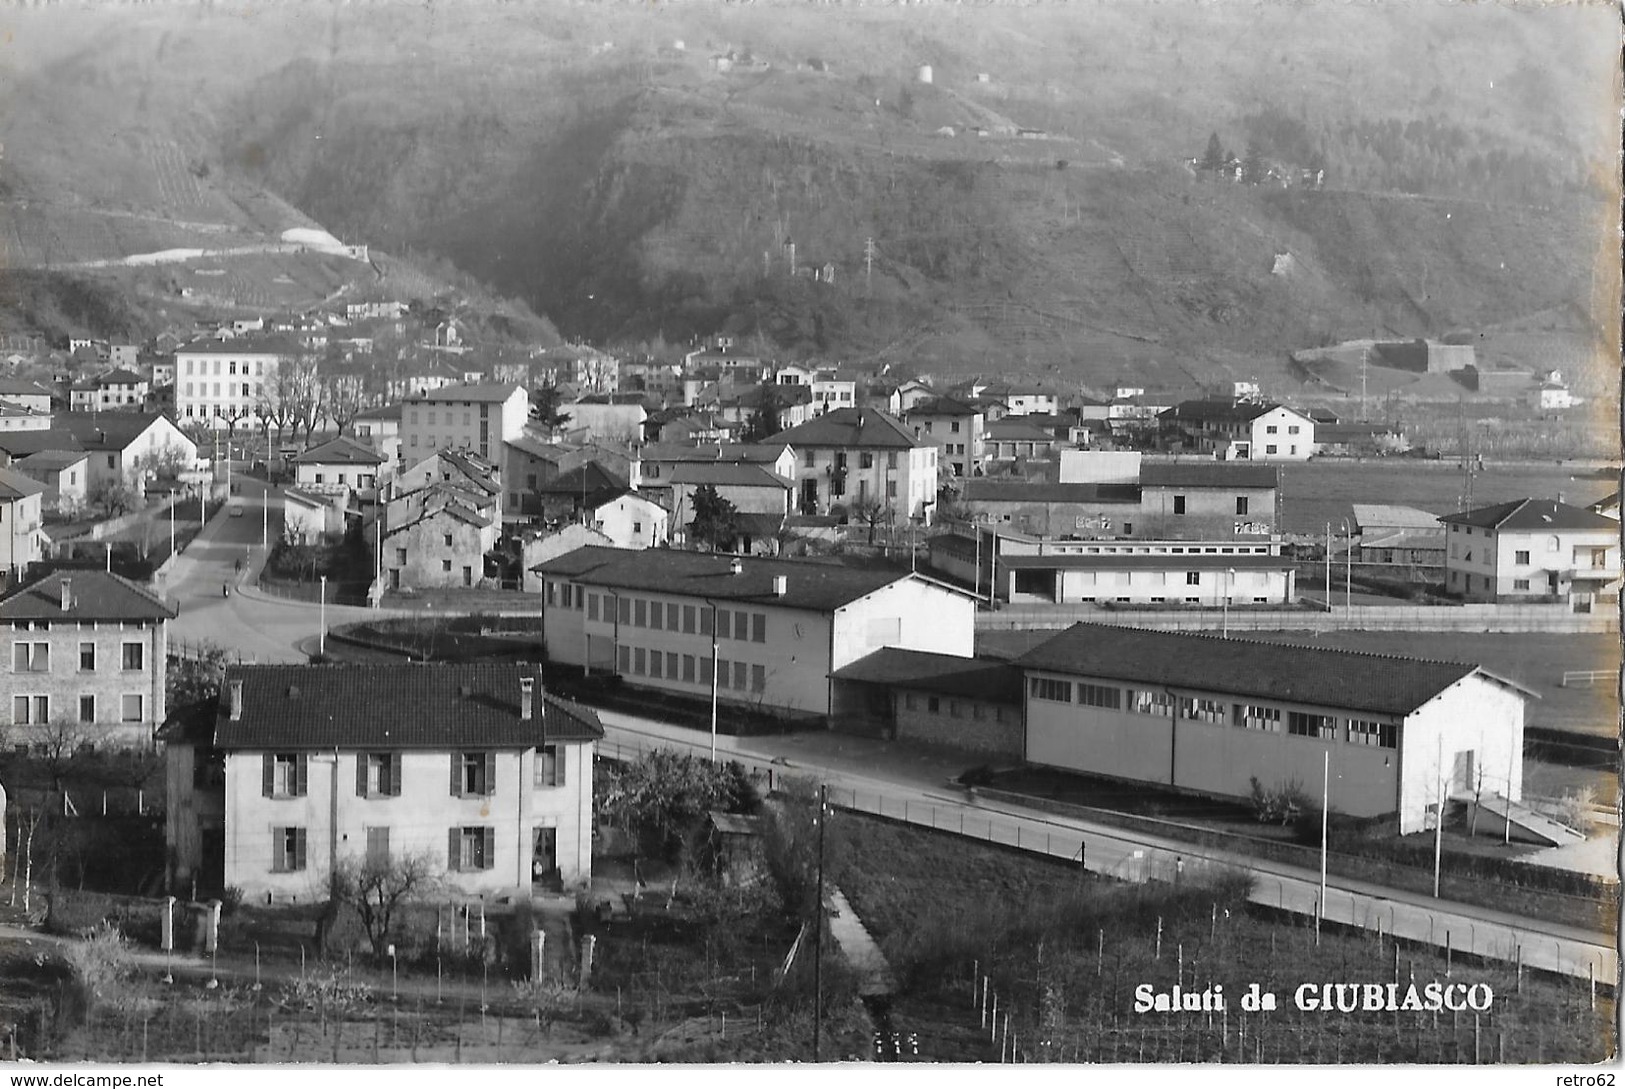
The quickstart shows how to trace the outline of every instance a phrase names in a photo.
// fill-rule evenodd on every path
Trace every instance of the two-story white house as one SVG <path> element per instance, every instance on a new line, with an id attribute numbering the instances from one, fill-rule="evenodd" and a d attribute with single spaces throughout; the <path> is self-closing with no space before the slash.
<path id="1" fill-rule="evenodd" d="M 294 459 L 296 483 L 299 488 L 312 494 L 333 494 L 347 490 L 366 503 L 376 498 L 378 475 L 385 459 L 371 447 L 353 438 L 341 435 L 299 454 Z"/>
<path id="2" fill-rule="evenodd" d="M 0 468 L 0 569 L 5 570 L 9 585 L 16 585 L 29 564 L 42 558 L 43 497 L 47 490 L 46 486 L 17 471 Z"/>
<path id="3" fill-rule="evenodd" d="M 529 897 L 534 886 L 578 888 L 591 882 L 592 754 L 603 732 L 594 711 L 545 694 L 537 667 L 518 663 L 338 666 L 240 666 L 228 668 L 219 702 L 211 748 L 223 756 L 224 823 L 222 880 L 260 901 L 309 902 L 323 900 L 334 866 L 408 857 L 426 858 L 449 892 L 486 897 L 510 892 Z M 200 849 L 203 839 L 171 833 L 173 876 L 182 880 L 203 862 L 175 848 Z M 177 738 L 170 760 L 198 759 L 200 747 Z M 184 792 L 194 780 L 179 774 L 169 776 L 171 794 Z M 183 798 L 169 798 L 172 811 L 193 811 Z"/>
<path id="4" fill-rule="evenodd" d="M 536 566 L 542 580 L 544 631 L 550 657 L 560 664 L 611 671 L 630 684 L 706 698 L 714 688 L 719 701 L 816 717 L 831 712 L 830 673 L 883 645 L 970 656 L 973 650 L 975 605 L 970 595 L 908 572 L 855 568 L 813 560 L 729 556 L 660 549 L 638 552 L 589 545 Z"/>
<path id="5" fill-rule="evenodd" d="M 19 744 L 44 743 L 56 723 L 70 723 L 84 744 L 148 745 L 165 717 L 167 622 L 176 615 L 172 608 L 141 586 L 103 570 L 56 571 L 0 600 L 0 623 L 11 632 L 11 665 L 4 675 L 10 713 L 8 736 Z"/>
<path id="6" fill-rule="evenodd" d="M 938 487 L 938 447 L 914 436 L 912 429 L 894 417 L 874 409 L 837 409 L 771 437 L 771 444 L 792 446 L 798 455 L 799 510 L 807 514 L 827 514 L 838 507 L 850 510 L 854 507 L 875 502 L 890 510 L 898 522 L 913 520 L 929 523 Z"/>
<path id="7" fill-rule="evenodd" d="M 1315 452 L 1315 421 L 1307 415 L 1278 404 L 1248 401 L 1212 400 L 1187 400 L 1159 413 L 1157 419 L 1162 438 L 1172 447 L 1213 454 L 1225 460 L 1286 461 L 1307 461 Z"/>
<path id="8" fill-rule="evenodd" d="M 1470 601 L 1499 602 L 1567 600 L 1578 609 L 1588 609 L 1593 601 L 1618 599 L 1621 576 L 1619 523 L 1599 513 L 1551 500 L 1524 499 L 1439 517 L 1446 530 L 1445 589 Z"/>

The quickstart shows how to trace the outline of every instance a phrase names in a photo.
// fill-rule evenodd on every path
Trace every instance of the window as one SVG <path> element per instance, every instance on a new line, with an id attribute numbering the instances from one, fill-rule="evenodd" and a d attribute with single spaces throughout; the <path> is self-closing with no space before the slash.
<path id="1" fill-rule="evenodd" d="M 888 498 L 896 499 L 898 493 L 897 482 L 894 480 L 888 480 L 886 487 L 886 493 Z"/>
<path id="2" fill-rule="evenodd" d="M 678 676 L 678 662 L 679 656 L 675 651 L 666 652 L 665 672 L 667 679 L 673 680 L 677 680 Z"/>
<path id="3" fill-rule="evenodd" d="M 1265 430 L 1267 434 L 1276 434 L 1279 428 L 1275 425 L 1267 425 Z"/>
<path id="4" fill-rule="evenodd" d="M 1332 716 L 1293 711 L 1288 713 L 1288 733 L 1292 735 L 1328 739 L 1333 739 L 1336 735 L 1335 723 Z"/>
<path id="5" fill-rule="evenodd" d="M 638 647 L 633 649 L 633 675 L 641 676 L 646 673 L 647 665 L 647 657 L 646 648 Z"/>
<path id="6" fill-rule="evenodd" d="M 730 610 L 715 609 L 715 628 L 718 640 L 731 638 L 732 623 Z"/>
<path id="7" fill-rule="evenodd" d="M 1347 736 L 1348 744 L 1387 748 L 1397 748 L 1397 725 L 1390 723 L 1385 723 L 1374 720 L 1349 719 Z"/>
<path id="8" fill-rule="evenodd" d="M 642 526 L 641 521 L 634 521 L 633 526 L 633 530 L 634 534 L 642 534 Z"/>
<path id="9" fill-rule="evenodd" d="M 1200 585 L 1201 581 L 1200 572 L 1191 571 L 1186 573 L 1185 580 L 1186 585 Z"/>
<path id="10" fill-rule="evenodd" d="M 599 620 L 599 607 L 600 595 L 594 593 L 587 596 L 587 620 L 595 622 Z"/>
<path id="11" fill-rule="evenodd" d="M 357 762 L 357 795 L 361 797 L 392 797 L 401 795 L 401 754 L 389 752 L 358 753 Z"/>
<path id="12" fill-rule="evenodd" d="M 307 788 L 307 756 L 303 753 L 267 753 L 263 755 L 262 792 L 266 797 L 284 798 L 305 796 Z"/>
<path id="13" fill-rule="evenodd" d="M 404 548 L 396 548 L 395 553 L 397 566 L 404 566 L 407 562 L 407 550 Z"/>
<path id="14" fill-rule="evenodd" d="M 274 827 L 273 832 L 272 865 L 273 872 L 300 872 L 306 868 L 306 829 L 298 827 Z"/>
<path id="15" fill-rule="evenodd" d="M 889 452 L 887 456 L 887 466 L 888 470 L 895 470 L 898 466 L 898 456 L 896 452 Z"/>
<path id="16" fill-rule="evenodd" d="M 644 599 L 636 599 L 634 603 L 634 614 L 633 627 L 644 628 L 648 626 L 648 602 Z"/>
<path id="17" fill-rule="evenodd" d="M 1288 434 L 1294 435 L 1299 434 L 1300 430 L 1299 425 L 1289 425 L 1287 429 Z"/>
<path id="18" fill-rule="evenodd" d="M 623 645 L 618 648 L 618 669 L 621 674 L 628 674 L 631 670 L 631 652 L 629 647 Z"/>
<path id="19" fill-rule="evenodd" d="M 448 869 L 458 872 L 489 870 L 494 867 L 494 829 L 487 826 L 452 827 L 449 834 Z"/>
<path id="20" fill-rule="evenodd" d="M 682 632 L 690 634 L 694 633 L 696 629 L 696 607 L 692 605 L 684 605 L 682 608 Z"/>
<path id="21" fill-rule="evenodd" d="M 750 688 L 752 692 L 760 693 L 765 691 L 765 666 L 757 663 L 750 666 Z"/>
<path id="22" fill-rule="evenodd" d="M 49 696 L 14 696 L 13 722 L 18 725 L 43 724 L 49 721 Z"/>
<path id="23" fill-rule="evenodd" d="M 1274 454 L 1278 452 L 1276 444 L 1268 444 L 1266 447 L 1266 454 Z"/>
<path id="24" fill-rule="evenodd" d="M 693 683 L 696 677 L 695 666 L 695 656 L 686 654 L 682 656 L 682 679 L 684 682 Z"/>
<path id="25" fill-rule="evenodd" d="M 121 668 L 126 671 L 138 671 L 144 669 L 144 644 L 139 642 L 124 642 L 122 646 L 121 661 Z"/>
<path id="26" fill-rule="evenodd" d="M 1254 705 L 1235 704 L 1233 708 L 1235 724 L 1243 728 L 1279 733 L 1281 729 L 1281 713 L 1279 709 Z"/>
<path id="27" fill-rule="evenodd" d="M 442 565 L 442 573 L 448 574 L 451 573 L 452 567 L 452 562 L 448 559 L 441 561 Z"/>
<path id="28" fill-rule="evenodd" d="M 750 614 L 738 609 L 734 614 L 734 639 L 740 641 L 749 641 Z"/>
<path id="29" fill-rule="evenodd" d="M 651 652 L 649 656 L 649 676 L 656 679 L 663 679 L 663 653 L 657 650 Z"/>
<path id="30" fill-rule="evenodd" d="M 950 698 L 948 711 L 951 718 L 963 718 L 959 702 Z"/>
<path id="31" fill-rule="evenodd" d="M 365 865 L 370 868 L 379 869 L 389 866 L 389 827 L 369 826 L 366 829 L 366 848 Z"/>
<path id="32" fill-rule="evenodd" d="M 1246 516 L 1249 512 L 1249 497 L 1245 496 L 1238 496 L 1235 500 L 1235 513 L 1239 516 Z"/>
<path id="33" fill-rule="evenodd" d="M 495 793 L 495 752 L 453 752 L 451 759 L 452 783 L 452 794 L 459 797 L 478 796 L 488 796 Z"/>
<path id="34" fill-rule="evenodd" d="M 1225 710 L 1221 702 L 1203 698 L 1181 697 L 1179 703 L 1179 717 L 1186 720 L 1211 723 L 1223 725 L 1226 720 Z"/>
<path id="35" fill-rule="evenodd" d="M 860 454 L 860 468 L 866 470 L 874 468 L 874 456 L 872 452 L 863 450 Z"/>
<path id="36" fill-rule="evenodd" d="M 44 642 L 15 642 L 13 672 L 49 672 L 49 644 Z"/>
<path id="37" fill-rule="evenodd" d="M 735 660 L 732 664 L 732 686 L 735 690 L 743 691 L 747 688 L 748 680 L 748 664 Z"/>
<path id="38" fill-rule="evenodd" d="M 720 665 L 714 665 L 712 658 L 705 656 L 697 659 L 701 683 L 709 684 L 720 675 Z"/>
<path id="39" fill-rule="evenodd" d="M 811 451 L 806 451 L 804 458 L 804 467 L 809 468 L 815 468 L 815 454 Z"/>
<path id="40" fill-rule="evenodd" d="M 677 632 L 679 629 L 679 619 L 680 611 L 679 606 L 675 603 L 668 603 L 666 607 L 666 630 Z"/>
<path id="41" fill-rule="evenodd" d="M 940 698 L 936 696 L 929 696 L 927 699 L 927 709 L 929 713 L 939 713 L 940 709 Z"/>
<path id="42" fill-rule="evenodd" d="M 121 698 L 121 721 L 127 723 L 138 723 L 144 721 L 143 710 L 143 694 L 124 694 Z"/>
<path id="43" fill-rule="evenodd" d="M 751 631 L 750 640 L 757 643 L 765 643 L 766 621 L 766 615 L 761 613 L 751 614 Z"/>
<path id="44" fill-rule="evenodd" d="M 534 786 L 540 788 L 548 788 L 566 785 L 566 765 L 561 758 L 562 750 L 558 745 L 546 745 L 537 750 L 534 782 Z"/>
<path id="45" fill-rule="evenodd" d="M 1608 548 L 1592 548 L 1590 552 L 1591 566 L 1595 568 L 1607 566 L 1607 560 Z"/>
<path id="46" fill-rule="evenodd" d="M 1173 513 L 1177 515 L 1184 515 L 1186 512 L 1186 497 L 1183 495 L 1175 495 L 1173 498 Z"/>
<path id="47" fill-rule="evenodd" d="M 654 630 L 662 630 L 664 627 L 664 619 L 665 611 L 663 605 L 658 602 L 651 602 L 650 615 L 650 627 Z"/>
<path id="48" fill-rule="evenodd" d="M 1122 690 L 1115 687 L 1089 684 L 1080 682 L 1077 686 L 1077 703 L 1116 710 L 1122 709 Z"/>
<path id="49" fill-rule="evenodd" d="M 1039 677 L 1031 678 L 1030 691 L 1031 698 L 1055 702 L 1072 702 L 1072 687 L 1071 682 Z"/>
<path id="50" fill-rule="evenodd" d="M 84 723 L 94 723 L 96 718 L 95 696 L 91 694 L 79 695 L 79 722 Z"/>
<path id="51" fill-rule="evenodd" d="M 951 433 L 960 433 L 961 429 L 961 422 L 956 420 L 951 422 L 950 427 Z"/>
<path id="52" fill-rule="evenodd" d="M 1515 564 L 1522 565 L 1528 565 L 1530 562 L 1530 552 L 1527 550 L 1519 550 L 1515 552 Z"/>
<path id="53" fill-rule="evenodd" d="M 1171 717 L 1174 704 L 1172 696 L 1167 691 L 1131 690 L 1131 696 L 1128 702 L 1131 710 L 1136 713 Z"/>
<path id="54" fill-rule="evenodd" d="M 94 642 L 80 642 L 79 647 L 79 667 L 81 671 L 94 671 L 96 667 L 96 648 Z"/>
<path id="55" fill-rule="evenodd" d="M 1522 579 L 1513 579 L 1513 586 L 1514 590 L 1526 591 L 1530 589 L 1530 580 L 1526 578 Z"/>
<path id="56" fill-rule="evenodd" d="M 625 625 L 630 625 L 632 612 L 632 598 L 617 598 L 617 611 L 618 623 Z"/>

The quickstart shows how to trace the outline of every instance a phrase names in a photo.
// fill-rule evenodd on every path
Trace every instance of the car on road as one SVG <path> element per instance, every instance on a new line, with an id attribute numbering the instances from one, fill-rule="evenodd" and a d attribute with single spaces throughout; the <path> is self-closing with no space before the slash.
<path id="1" fill-rule="evenodd" d="M 241 505 L 234 505 L 229 508 L 229 516 L 233 518 L 239 518 L 244 516 L 244 507 Z"/>

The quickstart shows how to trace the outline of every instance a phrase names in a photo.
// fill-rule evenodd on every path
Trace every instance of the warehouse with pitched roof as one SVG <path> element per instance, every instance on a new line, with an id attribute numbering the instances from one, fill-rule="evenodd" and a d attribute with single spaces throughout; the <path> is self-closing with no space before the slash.
<path id="1" fill-rule="evenodd" d="M 1401 834 L 1428 829 L 1441 799 L 1475 796 L 1521 799 L 1524 704 L 1534 693 L 1477 665 L 1080 623 L 1016 659 L 1025 674 L 1025 759 L 1032 763 L 1232 799 L 1248 799 L 1254 778 L 1265 788 L 1296 784 L 1313 798 L 1327 772 L 1331 810 L 1360 818 L 1397 815 Z"/>

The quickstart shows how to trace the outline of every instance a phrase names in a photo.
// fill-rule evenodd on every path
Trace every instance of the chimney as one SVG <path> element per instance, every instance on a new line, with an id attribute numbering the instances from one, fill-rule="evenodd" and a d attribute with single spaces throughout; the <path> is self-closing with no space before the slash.
<path id="1" fill-rule="evenodd" d="M 533 699 L 535 679 L 529 676 L 520 677 L 520 689 L 521 697 L 519 717 L 521 721 L 530 721 L 533 716 Z"/>
<path id="2" fill-rule="evenodd" d="M 775 575 L 773 578 L 773 593 L 775 597 L 782 597 L 786 595 L 787 591 L 787 576 L 783 575 Z"/>
<path id="3" fill-rule="evenodd" d="M 71 587 L 72 580 L 69 578 L 63 578 L 60 582 L 60 609 L 65 612 L 70 610 L 72 606 Z"/>
<path id="4" fill-rule="evenodd" d="M 241 721 L 243 708 L 243 691 L 244 681 L 240 679 L 231 679 L 229 683 L 229 713 L 231 721 Z"/>
<path id="5" fill-rule="evenodd" d="M 742 559 L 735 557 L 730 560 L 730 574 L 736 576 L 741 575 L 743 570 Z"/>

